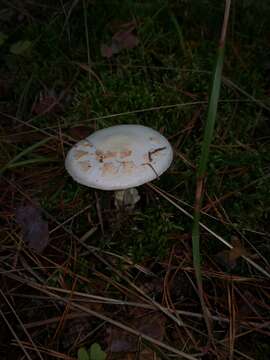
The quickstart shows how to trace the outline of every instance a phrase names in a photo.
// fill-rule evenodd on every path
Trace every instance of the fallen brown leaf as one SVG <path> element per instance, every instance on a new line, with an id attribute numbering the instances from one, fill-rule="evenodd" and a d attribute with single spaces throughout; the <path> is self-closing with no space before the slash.
<path id="1" fill-rule="evenodd" d="M 242 256 L 247 256 L 248 254 L 247 250 L 243 247 L 239 239 L 237 238 L 233 238 L 232 241 L 233 248 L 229 250 L 223 250 L 216 254 L 216 258 L 221 265 L 225 266 L 228 270 L 232 270 L 236 267 L 237 263 L 237 260 Z"/>
<path id="2" fill-rule="evenodd" d="M 70 128 L 68 132 L 70 133 L 68 134 L 76 140 L 80 140 L 84 139 L 89 136 L 93 131 L 94 133 L 94 128 L 93 128 L 86 126 L 77 126 Z"/>
<path id="3" fill-rule="evenodd" d="M 133 320 L 130 324 L 130 326 L 140 332 L 157 340 L 162 341 L 165 331 L 165 317 L 159 314 L 148 313 L 148 314 L 139 318 Z M 122 352 L 134 352 L 138 350 L 138 338 L 135 336 L 130 334 L 123 330 L 113 327 L 109 327 L 107 330 L 107 335 L 108 351 L 113 353 Z"/>
<path id="4" fill-rule="evenodd" d="M 105 44 L 101 44 L 101 55 L 106 58 L 110 58 L 114 55 L 120 52 L 121 50 L 121 48 L 117 42 L 115 42 L 112 38 L 112 42 L 110 46 L 109 46 Z"/>
<path id="5" fill-rule="evenodd" d="M 124 49 L 132 49 L 139 45 L 139 40 L 138 38 L 133 32 L 135 28 L 134 25 L 133 25 L 128 28 L 124 30 L 122 29 L 114 34 L 112 38 L 112 41 L 110 45 L 102 44 L 101 45 L 101 54 L 103 57 L 110 58 L 114 55 L 117 54 Z"/>
<path id="6" fill-rule="evenodd" d="M 123 354 L 122 353 L 121 358 L 117 358 L 120 360 L 120 359 L 123 360 L 160 360 L 160 356 L 159 358 L 154 351 L 150 349 L 144 349 L 139 353 L 129 353 Z"/>
<path id="7" fill-rule="evenodd" d="M 16 216 L 16 222 L 21 226 L 23 234 L 23 239 L 28 246 L 36 251 L 40 253 L 45 249 L 48 244 L 49 240 L 49 236 L 48 223 L 42 219 L 41 213 L 41 209 L 30 204 L 25 206 L 21 206 L 17 208 L 15 218 Z"/>
<path id="8" fill-rule="evenodd" d="M 113 40 L 117 42 L 121 48 L 122 49 L 131 49 L 136 47 L 137 45 L 138 47 L 139 40 L 137 36 L 136 36 L 132 33 L 132 29 L 125 31 L 120 31 L 116 33 L 113 37 Z"/>

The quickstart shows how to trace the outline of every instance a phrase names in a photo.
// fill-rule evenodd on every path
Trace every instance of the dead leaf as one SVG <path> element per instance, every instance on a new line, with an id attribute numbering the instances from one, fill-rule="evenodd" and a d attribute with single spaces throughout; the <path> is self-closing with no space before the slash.
<path id="1" fill-rule="evenodd" d="M 114 55 L 119 53 L 121 50 L 126 49 L 132 49 L 139 45 L 139 40 L 138 38 L 133 32 L 135 28 L 133 24 L 132 26 L 125 30 L 121 30 L 117 32 L 113 35 L 111 45 L 101 44 L 101 54 L 103 57 L 110 58 Z"/>
<path id="2" fill-rule="evenodd" d="M 126 353 L 123 355 L 121 355 L 121 360 L 160 360 L 160 359 L 153 350 L 147 348 L 145 349 L 144 349 L 138 353 L 139 352 L 133 353 Z"/>
<path id="3" fill-rule="evenodd" d="M 86 337 L 92 329 L 92 322 L 90 317 L 85 315 L 84 313 L 84 317 L 79 316 L 66 322 L 63 332 L 62 342 L 62 346 L 66 349 L 70 348 L 73 345 L 77 342 Z"/>
<path id="4" fill-rule="evenodd" d="M 135 29 L 138 25 L 138 24 L 134 19 L 128 22 L 124 22 L 117 20 L 112 20 L 110 23 L 109 27 L 112 33 L 115 33 L 120 30 Z"/>
<path id="5" fill-rule="evenodd" d="M 91 133 L 95 131 L 94 128 L 93 128 L 86 126 L 74 126 L 69 130 L 69 134 L 76 140 L 80 140 L 84 139 L 90 135 Z"/>
<path id="6" fill-rule="evenodd" d="M 107 332 L 108 351 L 113 353 L 118 352 L 135 352 L 137 349 L 137 339 L 135 336 L 131 335 L 123 330 L 116 328 L 109 327 L 106 332 Z"/>
<path id="7" fill-rule="evenodd" d="M 236 266 L 237 264 L 237 260 L 242 256 L 247 256 L 248 254 L 247 250 L 243 247 L 239 239 L 234 237 L 232 241 L 233 248 L 229 250 L 223 250 L 216 254 L 216 258 L 219 263 L 224 266 L 229 270 L 233 270 Z"/>
<path id="8" fill-rule="evenodd" d="M 160 360 L 160 359 L 153 350 L 149 349 L 144 349 L 139 355 L 139 359 L 142 360 Z"/>
<path id="9" fill-rule="evenodd" d="M 120 31 L 116 33 L 113 37 L 113 40 L 117 43 L 121 49 L 130 49 L 134 48 L 139 45 L 139 40 L 137 36 L 136 36 L 132 33 L 132 29 L 131 29 L 127 31 Z"/>
<path id="10" fill-rule="evenodd" d="M 113 327 L 109 327 L 107 330 L 107 335 L 108 351 L 113 353 L 118 352 L 134 352 L 138 350 L 138 337 L 135 336 L 123 330 Z M 143 334 L 151 337 L 157 340 L 162 341 L 165 331 L 165 317 L 159 314 L 148 313 L 147 315 L 139 318 L 140 319 L 135 319 L 131 322 L 130 326 Z"/>
<path id="11" fill-rule="evenodd" d="M 145 281 L 140 284 L 139 285 L 140 289 L 144 291 L 146 294 L 151 295 L 155 295 L 161 293 L 163 290 L 163 280 L 159 279 L 152 279 L 152 281 Z"/>
<path id="12" fill-rule="evenodd" d="M 36 251 L 40 253 L 45 249 L 48 244 L 49 240 L 49 236 L 48 223 L 42 219 L 41 213 L 41 209 L 30 204 L 25 206 L 21 206 L 17 208 L 15 218 L 16 216 L 16 222 L 21 226 L 23 234 L 23 239 L 28 246 Z"/>
<path id="13" fill-rule="evenodd" d="M 110 46 L 109 46 L 105 44 L 101 44 L 101 54 L 103 57 L 110 58 L 114 55 L 120 52 L 122 48 L 121 48 L 117 42 L 112 39 L 112 42 Z"/>

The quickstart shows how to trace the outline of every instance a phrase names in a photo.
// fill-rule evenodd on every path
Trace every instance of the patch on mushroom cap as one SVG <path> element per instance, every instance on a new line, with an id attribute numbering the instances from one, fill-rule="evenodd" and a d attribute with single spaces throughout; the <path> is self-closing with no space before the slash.
<path id="1" fill-rule="evenodd" d="M 97 149 L 96 151 L 96 155 L 99 161 L 102 161 L 108 159 L 114 158 L 118 158 L 118 157 L 122 159 L 123 158 L 128 157 L 132 154 L 132 150 L 127 149 L 127 150 L 118 151 L 114 151 L 108 150 L 104 151 Z"/>
<path id="2" fill-rule="evenodd" d="M 122 170 L 123 174 L 128 175 L 128 174 L 132 174 L 133 171 L 136 166 L 134 162 L 135 161 L 123 161 L 121 162 Z"/>
<path id="3" fill-rule="evenodd" d="M 74 156 L 76 160 L 78 160 L 82 157 L 88 154 L 88 152 L 80 150 L 76 150 Z"/>
<path id="4" fill-rule="evenodd" d="M 132 150 L 124 150 L 119 153 L 120 158 L 123 158 L 131 156 L 132 152 Z"/>
<path id="5" fill-rule="evenodd" d="M 116 157 L 117 153 L 112 151 L 104 151 L 97 149 L 96 152 L 97 160 L 101 162 L 106 159 L 108 159 Z"/>
<path id="6" fill-rule="evenodd" d="M 117 168 L 116 167 L 113 163 L 114 162 L 107 162 L 102 165 L 101 171 L 103 176 L 117 175 L 116 174 L 118 173 L 119 169 Z"/>
<path id="7" fill-rule="evenodd" d="M 86 161 L 80 161 L 79 163 L 81 170 L 85 172 L 90 170 L 91 167 L 91 163 L 89 161 L 85 160 Z"/>

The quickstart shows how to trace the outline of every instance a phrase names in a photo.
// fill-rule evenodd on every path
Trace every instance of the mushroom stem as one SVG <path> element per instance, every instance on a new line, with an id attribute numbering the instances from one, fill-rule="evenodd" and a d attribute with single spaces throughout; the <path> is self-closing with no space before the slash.
<path id="1" fill-rule="evenodd" d="M 132 211 L 134 208 L 136 204 L 140 199 L 140 197 L 137 189 L 135 188 L 127 188 L 129 189 L 121 190 L 117 190 L 114 195 L 115 197 L 114 201 L 115 205 L 118 210 L 122 209 L 123 210 L 128 210 Z"/>

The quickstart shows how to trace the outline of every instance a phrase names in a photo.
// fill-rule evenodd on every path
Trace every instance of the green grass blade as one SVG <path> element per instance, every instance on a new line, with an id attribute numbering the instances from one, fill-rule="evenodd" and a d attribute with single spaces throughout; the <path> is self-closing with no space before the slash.
<path id="1" fill-rule="evenodd" d="M 197 176 L 200 177 L 204 176 L 207 168 L 207 163 L 209 155 L 209 150 L 210 146 L 213 136 L 216 119 L 218 103 L 220 92 L 222 77 L 222 71 L 223 65 L 225 48 L 224 47 L 218 49 L 217 57 L 214 71 L 212 81 L 209 103 L 208 107 L 207 120 L 204 132 L 202 147 L 201 152 L 201 156 Z"/>
<path id="2" fill-rule="evenodd" d="M 184 56 L 187 56 L 187 53 L 184 38 L 181 26 L 179 24 L 174 14 L 172 13 L 170 14 L 172 22 L 176 30 L 179 40 L 180 47 Z"/>
<path id="3" fill-rule="evenodd" d="M 88 65 L 90 69 L 92 68 L 91 64 L 90 47 L 89 36 L 89 32 L 87 16 L 87 5 L 85 1 L 86 0 L 83 0 L 83 7 L 84 21 L 85 33 L 85 37 L 87 52 L 87 59 Z M 91 81 L 91 71 L 88 72 L 89 81 Z"/>
<path id="4" fill-rule="evenodd" d="M 51 138 L 46 138 L 34 144 L 27 148 L 22 151 L 11 160 L 5 165 L 0 170 L 0 175 L 2 175 L 10 166 L 10 165 L 14 163 L 21 158 L 26 155 L 30 153 L 35 149 L 43 145 L 48 142 Z"/>
<path id="5" fill-rule="evenodd" d="M 201 155 L 197 173 L 197 180 L 195 202 L 194 217 L 192 231 L 193 262 L 194 266 L 200 300 L 208 332 L 210 338 L 212 339 L 210 322 L 208 315 L 208 310 L 204 301 L 202 279 L 200 252 L 200 211 L 203 198 L 204 179 L 205 179 L 210 148 L 210 146 L 213 136 L 216 119 L 218 103 L 220 92 L 222 77 L 222 71 L 224 59 L 225 41 L 229 16 L 230 4 L 230 0 L 227 0 L 225 7 L 224 18 L 220 40 L 220 44 L 217 52 L 217 56 L 213 73 L 210 95 L 207 114 L 207 119 L 204 131 L 203 140 L 201 150 Z"/>
<path id="6" fill-rule="evenodd" d="M 204 132 L 203 141 L 201 151 L 201 156 L 197 173 L 197 185 L 194 217 L 192 233 L 193 245 L 193 257 L 194 265 L 196 273 L 197 280 L 200 284 L 201 282 L 200 255 L 200 228 L 199 224 L 200 216 L 200 210 L 202 201 L 203 189 L 203 184 L 206 171 L 207 167 L 207 163 L 209 155 L 209 150 L 213 135 L 217 112 L 218 101 L 220 93 L 221 82 L 223 62 L 224 58 L 224 48 L 219 48 L 218 51 L 216 63 L 213 76 L 211 89 L 208 109 L 207 120 Z"/>
<path id="7" fill-rule="evenodd" d="M 23 161 L 12 163 L 6 166 L 6 170 L 20 167 L 24 167 L 29 165 L 33 165 L 45 163 L 49 163 L 54 162 L 52 163 L 59 162 L 61 161 L 57 159 L 47 158 L 35 158 L 33 159 L 23 160 Z"/>

